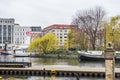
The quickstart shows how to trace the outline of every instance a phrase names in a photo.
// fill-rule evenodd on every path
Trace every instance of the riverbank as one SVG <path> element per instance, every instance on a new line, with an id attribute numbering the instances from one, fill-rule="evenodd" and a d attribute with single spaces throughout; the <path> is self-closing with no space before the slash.
<path id="1" fill-rule="evenodd" d="M 25 56 L 27 55 L 23 56 L 25 55 L 18 55 L 14 57 L 25 57 L 38 58 L 52 58 L 65 59 L 77 59 L 78 57 L 78 55 L 76 54 L 71 54 L 67 55 L 61 54 L 62 55 L 54 54 L 46 54 L 42 55 L 38 54 L 31 54 L 29 55 Z"/>

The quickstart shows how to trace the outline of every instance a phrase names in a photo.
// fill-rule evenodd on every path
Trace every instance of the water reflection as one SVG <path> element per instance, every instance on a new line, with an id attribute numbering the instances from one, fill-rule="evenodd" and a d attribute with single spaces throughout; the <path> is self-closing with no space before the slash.
<path id="1" fill-rule="evenodd" d="M 36 65 L 78 65 L 78 59 L 60 59 L 52 58 L 54 59 L 50 58 L 31 58 L 31 61 Z"/>
<path id="2" fill-rule="evenodd" d="M 29 61 L 30 59 L 32 63 L 36 65 L 69 65 L 67 66 L 71 65 L 69 66 L 73 65 L 71 66 L 76 66 L 85 67 L 83 66 L 87 67 L 85 66 L 90 67 L 105 67 L 105 63 L 104 62 L 92 61 L 80 61 L 77 59 L 64 59 L 50 58 L 31 58 L 26 60 L 28 60 Z M 120 63 L 119 65 L 120 62 L 116 62 L 115 65 L 116 68 L 120 68 Z"/>
<path id="3" fill-rule="evenodd" d="M 100 62 L 96 61 L 79 61 L 78 63 L 80 67 L 105 67 L 105 62 L 102 62 L 98 61 Z M 119 65 L 120 62 L 115 62 L 115 66 L 116 68 L 120 68 L 120 63 Z"/>
<path id="4" fill-rule="evenodd" d="M 3 79 L 1 80 L 106 80 L 103 78 L 91 78 L 79 77 L 80 78 L 72 77 L 57 77 L 53 76 L 49 77 L 35 76 L 13 76 L 9 77 L 7 76 L 3 76 Z M 115 80 L 120 80 L 120 78 L 116 78 Z"/>
<path id="5" fill-rule="evenodd" d="M 36 66 L 47 65 L 65 65 L 70 66 L 68 65 L 73 66 L 88 67 L 105 67 L 105 63 L 104 62 L 90 61 L 80 61 L 77 59 L 64 59 L 50 58 L 37 58 L 23 57 L 15 57 L 17 58 L 8 59 L 8 61 L 15 61 L 20 62 L 18 61 L 27 62 L 32 62 L 33 66 L 36 65 Z M 120 68 L 120 66 L 119 62 L 116 62 L 115 67 Z"/>
<path id="6" fill-rule="evenodd" d="M 41 66 L 42 65 L 65 65 L 70 66 L 68 65 L 72 66 L 70 65 L 74 66 L 87 67 L 105 67 L 105 63 L 104 62 L 92 61 L 79 61 L 79 59 L 64 59 L 50 58 L 37 58 L 23 57 L 11 57 L 13 58 L 9 57 L 5 58 L 3 55 L 1 58 L 0 56 L 0 61 L 4 61 L 8 62 L 6 61 L 11 62 L 32 62 L 33 65 Z M 120 62 L 116 62 L 115 67 L 120 68 L 120 63 L 119 65 Z"/>
<path id="7" fill-rule="evenodd" d="M 35 76 L 13 76 L 9 77 L 7 76 L 3 76 L 3 79 L 1 80 L 104 80 L 104 78 L 88 78 L 78 77 L 80 78 L 72 77 L 57 77 L 53 76 L 49 77 Z M 116 78 L 116 80 L 117 80 L 117 79 Z"/>

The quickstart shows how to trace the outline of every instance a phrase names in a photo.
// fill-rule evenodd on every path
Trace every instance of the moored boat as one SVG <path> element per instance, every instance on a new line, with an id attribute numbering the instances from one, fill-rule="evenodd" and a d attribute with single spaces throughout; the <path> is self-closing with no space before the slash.
<path id="1" fill-rule="evenodd" d="M 104 52 L 102 51 L 78 51 L 78 58 L 82 61 L 105 61 L 104 54 Z M 116 51 L 115 54 L 116 52 L 115 61 L 120 61 L 120 55 L 119 57 L 120 53 L 120 52 Z"/>
<path id="2" fill-rule="evenodd" d="M 0 50 L 0 55 L 13 55 L 7 51 L 3 50 Z"/>

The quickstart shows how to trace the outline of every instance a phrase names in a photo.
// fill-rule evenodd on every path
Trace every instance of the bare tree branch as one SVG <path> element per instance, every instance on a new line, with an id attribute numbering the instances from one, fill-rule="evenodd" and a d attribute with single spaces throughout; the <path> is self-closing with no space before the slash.
<path id="1" fill-rule="evenodd" d="M 101 23 L 104 19 L 105 15 L 105 11 L 100 7 L 96 7 L 95 9 L 84 10 L 82 11 L 78 11 L 74 17 L 73 16 L 72 24 L 75 24 L 79 26 L 79 28 L 83 29 L 87 35 L 90 40 L 90 44 L 91 43 L 90 45 L 92 46 L 92 49 L 96 49 L 95 48 L 97 37 L 97 33 L 100 29 L 101 25 L 100 26 Z"/>

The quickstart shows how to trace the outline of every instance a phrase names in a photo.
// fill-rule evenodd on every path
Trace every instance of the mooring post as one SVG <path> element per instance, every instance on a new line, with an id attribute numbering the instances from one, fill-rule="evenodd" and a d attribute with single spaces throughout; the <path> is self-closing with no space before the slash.
<path id="1" fill-rule="evenodd" d="M 111 43 L 108 43 L 108 46 L 105 51 L 105 80 L 115 80 L 115 74 L 114 69 L 115 67 L 114 68 L 115 62 L 115 58 L 114 54 L 115 56 L 115 51 L 112 47 Z"/>

